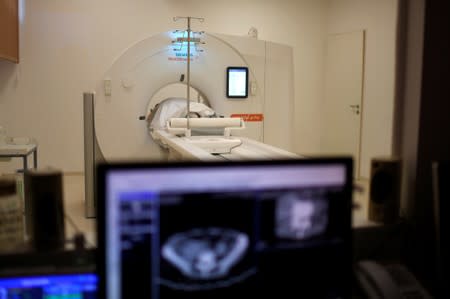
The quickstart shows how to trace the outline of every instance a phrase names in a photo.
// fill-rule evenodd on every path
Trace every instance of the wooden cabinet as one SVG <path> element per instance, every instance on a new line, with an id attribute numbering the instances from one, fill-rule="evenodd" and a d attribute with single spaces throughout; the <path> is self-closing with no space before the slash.
<path id="1" fill-rule="evenodd" d="M 18 5 L 18 0 L 0 0 L 0 59 L 6 59 L 16 63 L 20 62 L 19 61 L 19 28 Z"/>

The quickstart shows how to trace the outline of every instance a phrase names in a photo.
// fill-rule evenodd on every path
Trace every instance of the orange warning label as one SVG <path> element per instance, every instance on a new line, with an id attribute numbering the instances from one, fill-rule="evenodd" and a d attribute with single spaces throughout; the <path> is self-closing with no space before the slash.
<path id="1" fill-rule="evenodd" d="M 236 118 L 241 118 L 246 122 L 260 122 L 264 120 L 264 118 L 263 114 L 233 114 L 229 117 Z"/>

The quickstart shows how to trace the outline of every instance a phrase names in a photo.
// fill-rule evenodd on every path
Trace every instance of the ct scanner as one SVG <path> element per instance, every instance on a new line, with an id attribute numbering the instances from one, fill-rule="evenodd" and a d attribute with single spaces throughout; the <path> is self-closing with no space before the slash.
<path id="1" fill-rule="evenodd" d="M 95 92 L 84 92 L 84 128 L 86 217 L 95 217 L 94 187 L 95 183 L 95 166 L 96 162 L 128 159 L 163 160 L 195 159 L 201 161 L 288 158 L 299 157 L 292 152 L 293 124 L 293 56 L 291 47 L 245 36 L 234 36 L 201 32 L 193 33 L 191 38 L 189 74 L 186 73 L 187 55 L 184 50 L 183 31 L 171 31 L 152 36 L 130 47 L 117 59 L 97 83 Z M 226 91 L 226 69 L 230 66 L 245 66 L 249 69 L 248 98 L 228 98 Z M 187 110 L 186 92 L 189 88 L 191 104 Z M 192 116 L 186 119 L 186 111 L 190 111 Z M 205 117 L 197 118 L 203 112 Z M 189 79 L 186 85 L 186 74 Z"/>

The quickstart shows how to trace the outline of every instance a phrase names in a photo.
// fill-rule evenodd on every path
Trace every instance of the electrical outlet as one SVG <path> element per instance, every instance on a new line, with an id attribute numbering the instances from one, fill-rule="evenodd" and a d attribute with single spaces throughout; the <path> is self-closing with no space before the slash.
<path id="1" fill-rule="evenodd" d="M 111 96 L 112 90 L 112 84 L 111 79 L 104 79 L 104 92 L 105 96 Z"/>

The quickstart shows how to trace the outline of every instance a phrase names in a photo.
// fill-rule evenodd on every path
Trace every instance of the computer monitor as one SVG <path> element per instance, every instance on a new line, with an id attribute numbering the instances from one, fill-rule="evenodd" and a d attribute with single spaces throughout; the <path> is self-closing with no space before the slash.
<path id="1" fill-rule="evenodd" d="M 33 299 L 55 298 L 92 299 L 97 298 L 97 285 L 98 279 L 95 270 L 94 257 L 95 253 L 91 250 L 86 251 L 38 252 L 26 252 L 14 254 L 4 254 L 0 255 L 0 299 L 24 298 Z"/>
<path id="2" fill-rule="evenodd" d="M 351 276 L 351 202 L 352 160 L 343 159 L 304 159 L 285 161 L 260 161 L 233 163 L 133 164 L 116 163 L 100 165 L 98 169 L 98 231 L 100 292 L 109 299 L 130 298 L 241 298 L 245 296 L 317 298 L 347 298 L 350 292 Z"/>

